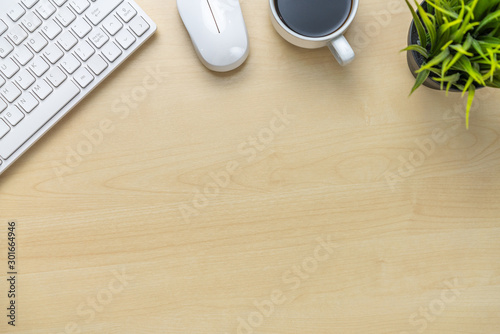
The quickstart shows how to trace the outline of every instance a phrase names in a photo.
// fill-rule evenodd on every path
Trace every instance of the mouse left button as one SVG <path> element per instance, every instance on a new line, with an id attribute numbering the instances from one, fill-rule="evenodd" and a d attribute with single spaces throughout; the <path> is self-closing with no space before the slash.
<path id="1" fill-rule="evenodd" d="M 178 10 L 185 26 L 193 39 L 197 39 L 199 35 L 207 32 L 218 34 L 219 32 L 209 4 L 207 0 L 178 0 L 177 3 Z"/>

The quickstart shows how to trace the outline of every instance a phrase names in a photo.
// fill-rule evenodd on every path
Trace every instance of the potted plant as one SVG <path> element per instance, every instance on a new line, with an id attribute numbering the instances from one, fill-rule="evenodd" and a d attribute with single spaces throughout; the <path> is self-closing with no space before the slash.
<path id="1" fill-rule="evenodd" d="M 448 95 L 448 91 L 462 92 L 462 96 L 468 93 L 468 98 L 466 110 L 466 127 L 469 128 L 469 116 L 476 89 L 484 87 L 500 88 L 500 54 L 500 0 L 426 0 L 421 4 L 415 2 L 417 10 L 412 7 L 408 0 L 405 0 L 413 16 L 413 21 L 410 28 L 408 47 L 401 51 L 407 51 L 408 66 L 416 78 L 411 94 L 422 85 L 435 89 L 445 90 Z"/>

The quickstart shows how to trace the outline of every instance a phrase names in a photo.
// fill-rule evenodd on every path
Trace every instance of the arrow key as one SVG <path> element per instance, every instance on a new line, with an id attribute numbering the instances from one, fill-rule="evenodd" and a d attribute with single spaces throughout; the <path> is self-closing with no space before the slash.
<path id="1" fill-rule="evenodd" d="M 135 18 L 130 22 L 130 27 L 137 36 L 140 37 L 147 31 L 148 31 L 150 27 L 149 24 L 141 17 L 139 16 Z"/>
<path id="2" fill-rule="evenodd" d="M 136 40 L 136 38 L 127 30 L 122 30 L 121 32 L 117 34 L 116 39 L 117 41 L 123 49 L 127 50 Z"/>
<path id="3" fill-rule="evenodd" d="M 114 15 L 111 15 L 103 21 L 103 26 L 108 33 L 112 36 L 113 36 L 119 31 L 122 29 L 123 25 Z"/>

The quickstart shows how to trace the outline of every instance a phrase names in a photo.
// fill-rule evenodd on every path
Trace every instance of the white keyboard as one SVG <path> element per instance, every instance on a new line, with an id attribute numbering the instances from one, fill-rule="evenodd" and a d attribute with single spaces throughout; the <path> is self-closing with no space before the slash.
<path id="1" fill-rule="evenodd" d="M 156 25 L 133 0 L 0 0 L 0 174 L 8 167 L 101 82 L 156 31 Z"/>

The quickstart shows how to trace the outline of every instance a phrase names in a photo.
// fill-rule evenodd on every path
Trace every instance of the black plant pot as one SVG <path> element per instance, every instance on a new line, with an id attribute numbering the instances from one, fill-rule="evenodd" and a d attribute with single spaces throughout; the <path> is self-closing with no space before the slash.
<path id="1" fill-rule="evenodd" d="M 407 60 L 409 68 L 411 72 L 416 79 L 417 75 L 416 71 L 420 68 L 425 61 L 425 59 L 422 55 L 415 51 L 407 51 Z M 414 44 L 419 44 L 419 39 L 418 32 L 415 25 L 414 20 L 412 20 L 409 31 L 408 38 L 408 46 Z M 437 90 L 441 90 L 441 83 L 434 80 L 429 76 L 426 81 L 422 84 L 429 88 Z M 449 91 L 452 92 L 461 92 L 460 90 L 452 86 Z M 426 11 L 427 5 L 426 1 L 422 1 L 421 5 Z"/>

